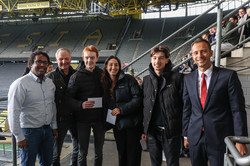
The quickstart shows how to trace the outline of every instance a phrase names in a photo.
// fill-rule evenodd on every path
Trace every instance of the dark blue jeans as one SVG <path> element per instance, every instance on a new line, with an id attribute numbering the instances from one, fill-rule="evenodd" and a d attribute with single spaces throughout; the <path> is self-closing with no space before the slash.
<path id="1" fill-rule="evenodd" d="M 43 166 L 51 166 L 52 162 L 53 151 L 54 139 L 52 131 L 53 130 L 49 127 L 44 129 L 42 128 L 22 128 L 22 131 L 27 141 L 27 148 L 25 149 L 21 149 L 20 147 L 21 160 L 22 166 L 35 166 L 36 156 L 38 156 L 39 160 L 39 164 Z"/>
<path id="2" fill-rule="evenodd" d="M 66 135 L 69 129 L 70 132 L 73 146 L 73 150 L 72 152 L 70 165 L 73 166 L 77 166 L 78 152 L 78 148 L 77 133 L 76 124 L 71 118 L 70 120 L 66 120 L 60 121 L 57 122 L 58 128 L 58 137 L 55 142 L 54 146 L 53 159 L 53 165 L 56 166 L 60 166 L 60 157 L 64 140 Z"/>
<path id="3" fill-rule="evenodd" d="M 168 166 L 179 166 L 179 161 L 180 143 L 180 136 L 175 136 L 171 138 L 167 138 L 164 130 L 156 128 L 152 129 L 150 129 L 147 136 L 148 142 L 148 147 L 150 155 L 151 161 L 152 166 L 161 166 L 162 162 L 162 150 L 163 150 L 165 154 L 166 160 Z"/>
<path id="4" fill-rule="evenodd" d="M 87 157 L 89 144 L 89 140 L 91 131 L 91 127 L 93 130 L 94 137 L 94 141 L 95 157 L 94 166 L 102 166 L 103 154 L 103 149 L 105 130 L 104 123 L 102 122 L 98 122 L 84 123 L 78 122 L 77 125 L 78 135 L 79 149 L 78 162 L 78 166 L 87 166 Z"/>

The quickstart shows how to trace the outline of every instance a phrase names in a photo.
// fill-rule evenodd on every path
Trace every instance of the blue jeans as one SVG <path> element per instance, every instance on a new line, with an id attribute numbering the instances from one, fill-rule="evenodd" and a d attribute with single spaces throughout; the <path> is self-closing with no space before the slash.
<path id="1" fill-rule="evenodd" d="M 175 136 L 171 138 L 167 138 L 164 130 L 157 128 L 150 128 L 147 136 L 149 153 L 150 153 L 151 165 L 154 166 L 161 166 L 162 162 L 162 151 L 163 149 L 166 159 L 167 165 L 170 166 L 179 166 L 179 161 L 180 143 L 181 143 L 180 136 Z"/>
<path id="2" fill-rule="evenodd" d="M 103 149 L 105 130 L 104 123 L 102 122 L 98 122 L 84 123 L 78 122 L 77 125 L 78 135 L 79 147 L 78 166 L 87 166 L 87 160 L 86 160 L 88 152 L 89 142 L 90 135 L 91 131 L 91 127 L 93 130 L 94 137 L 94 141 L 95 157 L 94 166 L 102 166 L 103 154 Z"/>
<path id="3" fill-rule="evenodd" d="M 58 137 L 55 142 L 54 146 L 53 159 L 53 166 L 60 166 L 60 157 L 64 140 L 64 139 L 66 135 L 68 130 L 70 131 L 73 146 L 73 150 L 72 152 L 70 166 L 77 166 L 78 152 L 78 147 L 77 134 L 76 123 L 72 121 L 74 120 L 72 119 L 68 120 L 59 121 L 57 122 L 58 128 Z"/>
<path id="4" fill-rule="evenodd" d="M 42 166 L 51 166 L 52 162 L 53 150 L 54 139 L 52 131 L 53 130 L 49 127 L 45 128 L 22 128 L 22 131 L 24 135 L 27 142 L 27 148 L 23 149 L 20 148 L 21 160 L 22 166 L 35 166 L 36 156 L 38 156 L 39 160 L 39 164 Z"/>

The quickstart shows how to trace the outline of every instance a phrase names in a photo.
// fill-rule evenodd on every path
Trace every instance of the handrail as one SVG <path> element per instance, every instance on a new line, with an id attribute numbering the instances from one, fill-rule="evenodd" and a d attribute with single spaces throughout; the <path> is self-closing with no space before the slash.
<path id="1" fill-rule="evenodd" d="M 194 19 L 188 23 L 184 26 L 179 29 L 171 35 L 167 37 L 163 40 L 157 44 L 155 45 L 151 48 L 135 59 L 130 62 L 129 64 L 122 68 L 124 69 L 121 70 L 124 70 L 130 66 L 134 63 L 136 62 L 143 57 L 148 53 L 155 47 L 163 43 L 171 38 L 186 28 L 197 20 L 199 19 L 206 14 L 222 3 L 226 0 L 221 0 L 223 1 L 218 2 L 213 6 L 206 11 L 200 15 L 198 16 Z"/>
<path id="2" fill-rule="evenodd" d="M 221 41 L 225 40 L 225 37 L 231 34 L 239 28 L 246 24 L 250 22 L 250 19 L 246 20 L 243 24 L 237 26 L 228 32 L 223 36 L 222 35 L 222 39 Z M 249 36 L 248 38 L 242 41 L 236 45 L 231 48 L 227 51 L 221 54 L 221 57 L 225 56 L 227 54 L 240 45 L 245 43 L 250 40 Z M 191 59 L 193 58 L 191 57 L 190 57 L 186 59 L 173 67 L 173 70 L 177 69 L 178 67 L 187 62 Z M 169 53 L 171 54 L 177 50 L 181 47 L 182 47 L 193 39 L 193 38 L 189 40 L 178 47 L 174 50 Z M 148 70 L 148 67 L 145 68 L 136 74 L 135 77 L 136 77 L 142 74 L 143 73 Z M 216 43 L 216 41 L 214 41 L 210 44 L 212 45 Z M 200 33 L 195 36 L 196 37 L 197 35 L 198 37 Z M 213 25 L 216 23 L 212 24 Z M 250 0 L 249 1 L 250 3 Z"/>
<path id="3" fill-rule="evenodd" d="M 216 22 L 214 23 L 193 37 L 182 44 L 181 45 L 170 52 L 170 56 L 172 54 L 181 48 L 185 45 L 189 43 L 195 39 L 199 37 L 208 30 L 216 25 L 217 24 Z M 250 0 L 248 0 L 248 1 L 244 3 L 232 11 L 223 18 L 223 19 L 227 18 L 234 13 L 247 4 L 250 3 Z M 147 53 L 151 51 L 149 49 L 148 51 L 144 53 L 140 56 L 138 57 L 134 60 L 129 63 L 126 67 L 126 68 L 131 65 L 135 62 L 137 61 L 147 54 Z M 173 67 L 173 71 L 174 70 L 183 64 L 187 62 L 193 57 L 190 57 L 186 59 L 186 60 L 181 62 Z M 179 29 L 173 34 L 165 39 L 164 40 L 164 41 L 159 43 L 151 48 L 151 49 L 159 45 L 164 42 L 171 37 L 176 34 L 177 31 L 178 31 L 179 34 Z M 207 13 L 205 11 L 203 14 L 197 17 L 189 23 L 185 25 L 185 29 L 188 24 L 189 27 L 190 23 L 193 23 L 193 21 L 195 21 L 200 17 Z M 139 76 L 140 75 L 149 69 L 146 67 L 135 75 L 135 76 Z M 246 24 L 250 19 L 243 24 L 236 27 L 234 28 L 236 29 Z M 228 33 L 223 36 L 224 37 L 230 34 L 235 31 L 230 30 Z M 213 6 L 212 8 L 214 8 L 224 1 L 222 1 Z M 212 44 L 216 43 L 216 41 L 215 40 Z M 124 66 L 123 71 L 125 68 Z M 209 8 L 208 10 L 210 10 Z"/>
<path id="4" fill-rule="evenodd" d="M 250 138 L 246 137 L 230 136 L 229 136 L 224 139 L 227 147 L 225 155 L 224 161 L 231 165 L 232 165 L 232 163 L 229 159 L 229 155 L 228 150 L 229 150 L 233 157 L 236 163 L 241 166 L 249 166 L 250 164 L 250 155 L 246 156 L 242 156 L 236 148 L 234 144 L 235 142 L 239 143 L 248 144 L 250 143 Z"/>
<path id="5" fill-rule="evenodd" d="M 3 98 L 0 98 L 0 101 L 5 101 L 9 98 L 5 97 L 1 97 Z"/>

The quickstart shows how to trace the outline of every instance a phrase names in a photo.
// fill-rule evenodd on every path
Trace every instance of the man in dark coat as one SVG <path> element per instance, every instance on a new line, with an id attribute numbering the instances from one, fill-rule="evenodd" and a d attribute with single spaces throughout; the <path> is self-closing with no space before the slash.
<path id="1" fill-rule="evenodd" d="M 209 43 L 205 40 L 201 39 L 196 39 L 192 45 L 192 56 L 198 67 L 198 69 L 184 77 L 183 102 L 184 102 L 183 111 L 183 135 L 185 136 L 184 143 L 185 148 L 189 145 L 190 153 L 190 158 L 193 166 L 207 166 L 208 160 L 211 166 L 223 166 L 225 147 L 224 138 L 227 136 L 247 136 L 247 123 L 245 107 L 245 101 L 241 85 L 236 72 L 231 70 L 216 67 L 212 65 L 210 58 L 212 55 L 212 51 Z M 244 144 L 236 143 L 236 147 L 242 155 L 246 154 L 247 150 L 246 146 Z"/>
<path id="2" fill-rule="evenodd" d="M 75 166 L 77 165 L 78 152 L 77 133 L 75 120 L 73 110 L 67 106 L 66 102 L 64 97 L 65 97 L 66 90 L 69 80 L 71 76 L 75 71 L 70 65 L 71 63 L 71 58 L 72 60 L 71 54 L 69 50 L 65 48 L 61 48 L 57 50 L 56 55 L 56 59 L 58 66 L 55 71 L 51 72 L 47 74 L 47 77 L 51 78 L 56 87 L 55 95 L 55 99 L 57 110 L 57 117 L 58 133 L 58 137 L 54 145 L 53 160 L 53 165 L 55 166 L 59 166 L 60 164 L 60 156 L 64 140 L 65 137 L 69 129 L 71 135 L 73 147 L 73 153 L 72 151 L 71 161 L 70 165 Z"/>
<path id="3" fill-rule="evenodd" d="M 143 101 L 144 123 L 144 135 L 142 135 L 142 138 L 147 138 L 148 142 L 148 149 L 149 149 L 152 166 L 160 166 L 162 162 L 162 150 L 164 151 L 167 163 L 168 166 L 179 166 L 180 136 L 181 136 L 182 120 L 182 74 L 171 71 L 172 67 L 172 64 L 169 58 L 170 54 L 168 47 L 164 46 L 156 46 L 151 52 L 151 62 L 149 68 L 150 75 L 144 77 L 143 82 Z"/>
<path id="4" fill-rule="evenodd" d="M 87 162 L 86 158 L 88 153 L 89 140 L 91 131 L 93 129 L 94 138 L 95 154 L 95 159 L 94 166 L 101 166 L 103 157 L 103 149 L 105 129 L 104 124 L 104 110 L 102 104 L 102 98 L 103 92 L 100 80 L 102 71 L 96 64 L 98 60 L 98 51 L 93 45 L 86 47 L 83 51 L 83 61 L 78 71 L 74 73 L 71 77 L 68 85 L 67 94 L 72 99 L 70 102 L 71 107 L 76 111 L 76 118 L 78 134 L 79 145 L 79 149 L 78 166 L 86 166 Z"/>

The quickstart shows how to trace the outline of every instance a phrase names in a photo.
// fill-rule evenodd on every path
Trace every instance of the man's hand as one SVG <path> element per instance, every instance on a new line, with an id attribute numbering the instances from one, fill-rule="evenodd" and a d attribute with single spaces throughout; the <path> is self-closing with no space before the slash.
<path id="1" fill-rule="evenodd" d="M 56 140 L 58 137 L 58 133 L 57 129 L 52 129 L 53 135 Z"/>
<path id="2" fill-rule="evenodd" d="M 187 148 L 189 144 L 187 138 L 184 138 L 184 147 Z"/>
<path id="3" fill-rule="evenodd" d="M 145 140 L 146 141 L 147 141 L 147 137 L 146 134 L 142 134 L 141 139 Z"/>
<path id="4" fill-rule="evenodd" d="M 96 101 L 86 101 L 82 103 L 82 108 L 85 109 L 92 108 L 94 106 L 95 102 Z"/>
<path id="5" fill-rule="evenodd" d="M 241 155 L 245 155 L 248 151 L 248 150 L 245 144 L 237 143 L 236 142 L 235 146 L 240 153 Z"/>
<path id="6" fill-rule="evenodd" d="M 18 148 L 24 149 L 27 148 L 27 142 L 25 138 L 24 140 L 23 140 L 19 142 L 18 143 Z"/>
<path id="7" fill-rule="evenodd" d="M 118 108 L 116 108 L 112 110 L 111 115 L 116 116 L 120 114 L 120 109 Z"/>

